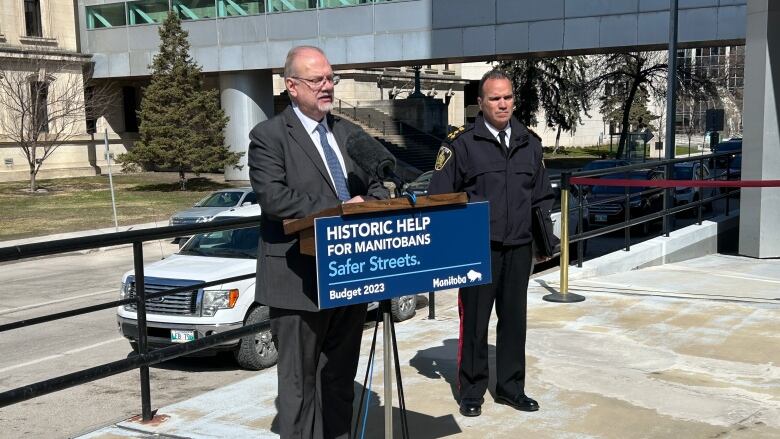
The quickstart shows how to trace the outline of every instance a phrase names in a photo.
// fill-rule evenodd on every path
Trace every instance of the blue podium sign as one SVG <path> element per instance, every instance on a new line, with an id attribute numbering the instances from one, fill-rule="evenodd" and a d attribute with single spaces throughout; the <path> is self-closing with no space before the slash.
<path id="1" fill-rule="evenodd" d="M 489 224 L 489 209 L 487 201 L 460 205 L 347 217 L 324 217 L 315 219 L 314 225 L 315 233 L 319 305 L 320 309 L 377 301 L 410 294 L 491 283 Z"/>

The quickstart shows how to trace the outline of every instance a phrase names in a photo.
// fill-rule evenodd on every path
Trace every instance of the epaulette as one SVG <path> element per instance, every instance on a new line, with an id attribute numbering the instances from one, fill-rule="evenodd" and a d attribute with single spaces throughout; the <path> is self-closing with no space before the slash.
<path id="1" fill-rule="evenodd" d="M 527 131 L 538 140 L 541 142 L 542 142 L 542 139 L 536 132 L 529 128 L 527 128 Z"/>
<path id="2" fill-rule="evenodd" d="M 466 127 L 465 125 L 457 128 L 448 134 L 446 140 L 449 142 L 451 142 L 458 138 L 462 133 L 466 131 Z"/>

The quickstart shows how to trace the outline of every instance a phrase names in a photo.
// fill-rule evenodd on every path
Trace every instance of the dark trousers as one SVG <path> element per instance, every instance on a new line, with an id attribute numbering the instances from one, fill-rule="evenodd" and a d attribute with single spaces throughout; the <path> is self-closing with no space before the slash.
<path id="1" fill-rule="evenodd" d="M 493 244 L 491 248 L 492 284 L 462 288 L 459 293 L 460 336 L 458 358 L 458 383 L 461 400 L 467 400 L 482 403 L 487 389 L 489 376 L 488 363 L 488 328 L 494 301 L 498 318 L 496 344 L 496 395 L 514 397 L 524 392 L 527 289 L 532 266 L 532 250 L 530 245 L 507 247 Z"/>
<path id="2" fill-rule="evenodd" d="M 270 308 L 271 328 L 277 339 L 278 357 L 277 369 L 278 381 L 278 416 L 280 437 L 284 439 L 316 439 L 349 438 L 352 418 L 354 391 L 354 380 L 357 368 L 364 322 L 366 314 L 366 304 L 314 312 Z"/>

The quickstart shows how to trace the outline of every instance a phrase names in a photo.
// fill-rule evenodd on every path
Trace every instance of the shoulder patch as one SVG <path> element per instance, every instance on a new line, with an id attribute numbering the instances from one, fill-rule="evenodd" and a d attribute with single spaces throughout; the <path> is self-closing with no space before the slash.
<path id="1" fill-rule="evenodd" d="M 447 135 L 447 139 L 450 143 L 454 140 L 461 134 L 465 131 L 465 126 L 460 126 L 462 127 L 457 128 L 451 132 Z"/>
<path id="2" fill-rule="evenodd" d="M 434 169 L 439 172 L 446 164 L 452 156 L 453 154 L 452 150 L 449 147 L 442 145 L 439 150 L 437 155 Z"/>

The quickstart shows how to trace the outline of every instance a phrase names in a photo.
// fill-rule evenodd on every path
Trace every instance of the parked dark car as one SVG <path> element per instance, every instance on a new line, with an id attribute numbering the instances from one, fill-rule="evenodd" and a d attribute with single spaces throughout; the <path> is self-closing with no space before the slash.
<path id="1" fill-rule="evenodd" d="M 598 160 L 594 160 L 586 164 L 581 170 L 584 171 L 588 171 L 611 168 L 630 165 L 631 164 L 629 161 L 621 159 L 600 159 Z"/>
<path id="2" fill-rule="evenodd" d="M 734 138 L 715 144 L 711 151 L 713 153 L 731 152 L 736 153 L 742 151 L 742 138 Z"/>
<path id="3" fill-rule="evenodd" d="M 713 176 L 710 171 L 707 165 L 699 162 L 683 162 L 674 164 L 674 180 L 688 180 L 692 181 L 701 180 L 712 180 Z M 706 199 L 714 196 L 716 192 L 715 188 L 697 188 L 687 186 L 676 187 L 673 194 L 675 205 L 682 205 L 696 202 L 701 199 Z M 712 203 L 707 203 L 703 206 L 705 210 L 712 210 Z M 690 214 L 695 214 L 696 210 L 690 210 L 685 211 Z"/>
<path id="4" fill-rule="evenodd" d="M 598 185 L 591 188 L 589 198 L 589 227 L 600 227 L 625 222 L 625 198 L 626 188 L 622 186 L 604 186 Z M 653 190 L 649 187 L 628 187 L 629 197 L 629 214 L 631 219 L 660 211 L 663 205 L 663 192 L 659 190 Z M 610 174 L 600 177 L 605 180 L 616 179 L 651 180 L 660 178 L 660 174 L 652 170 L 639 170 L 626 173 L 618 173 Z M 649 232 L 650 223 L 643 223 L 641 230 L 645 233 Z"/>
<path id="5" fill-rule="evenodd" d="M 742 138 L 735 138 L 737 139 L 732 139 L 716 144 L 712 149 L 712 153 L 732 153 L 732 155 L 719 157 L 710 163 L 710 167 L 716 175 L 720 175 L 721 171 L 725 171 L 729 165 L 730 161 L 737 155 L 741 154 L 742 150 Z"/>

